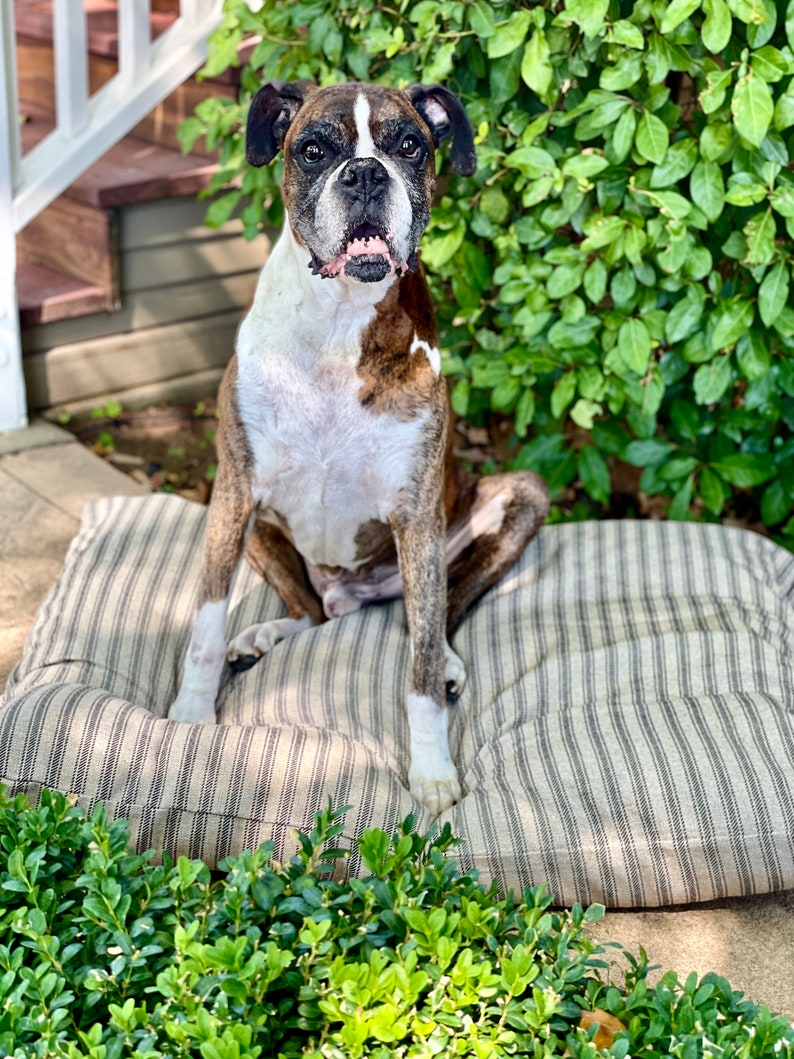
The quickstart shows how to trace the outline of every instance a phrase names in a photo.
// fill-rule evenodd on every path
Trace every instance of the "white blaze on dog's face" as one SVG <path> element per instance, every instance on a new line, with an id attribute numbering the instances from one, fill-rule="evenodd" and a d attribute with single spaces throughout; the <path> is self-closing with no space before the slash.
<path id="1" fill-rule="evenodd" d="M 376 282 L 391 274 L 400 274 L 412 266 L 421 234 L 427 224 L 435 181 L 433 140 L 427 126 L 402 92 L 353 83 L 311 93 L 289 129 L 284 142 L 285 168 L 284 199 L 293 229 L 311 255 L 314 270 L 325 277 L 339 276 L 364 282 Z"/>

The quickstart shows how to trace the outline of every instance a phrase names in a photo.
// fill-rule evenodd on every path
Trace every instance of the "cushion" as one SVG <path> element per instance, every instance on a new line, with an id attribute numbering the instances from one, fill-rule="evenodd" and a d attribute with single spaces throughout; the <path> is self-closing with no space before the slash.
<path id="1" fill-rule="evenodd" d="M 451 713 L 451 745 L 463 783 L 463 799 L 440 817 L 463 842 L 457 854 L 464 865 L 515 889 L 546 881 L 560 903 L 652 906 L 779 890 L 794 886 L 794 672 L 792 668 L 794 557 L 755 533 L 713 525 L 622 521 L 546 526 L 514 569 L 470 613 L 452 642 L 468 667 L 468 683 Z M 101 799 L 113 816 L 129 819 L 134 845 L 217 863 L 224 856 L 273 838 L 279 857 L 294 851 L 294 829 L 310 830 L 314 814 L 329 803 L 352 806 L 344 818 L 347 842 L 374 825 L 390 831 L 411 812 L 420 831 L 435 823 L 407 791 L 407 731 L 403 708 L 409 663 L 402 602 L 374 606 L 285 640 L 246 673 L 224 675 L 216 726 L 184 725 L 165 719 L 179 679 L 193 616 L 206 510 L 173 495 L 105 499 L 89 504 L 60 576 L 42 605 L 0 707 L 0 782 L 34 796 L 43 785 L 71 793 L 87 808 Z M 276 594 L 243 562 L 232 593 L 228 633 L 285 613 Z"/>

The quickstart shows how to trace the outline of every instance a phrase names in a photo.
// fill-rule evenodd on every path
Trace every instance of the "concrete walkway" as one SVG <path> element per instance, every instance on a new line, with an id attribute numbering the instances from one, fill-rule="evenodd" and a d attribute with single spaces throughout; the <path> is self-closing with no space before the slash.
<path id="1" fill-rule="evenodd" d="M 39 422 L 24 431 L 0 436 L 0 690 L 23 649 L 24 639 L 42 597 L 58 575 L 69 543 L 79 527 L 83 502 L 103 496 L 140 494 L 146 490 L 77 443 L 71 435 L 49 423 Z M 590 933 L 600 941 L 615 941 L 636 954 L 641 945 L 662 970 L 675 970 L 683 980 L 690 971 L 719 973 L 750 998 L 794 1019 L 794 890 L 784 894 L 733 900 L 694 908 L 640 912 L 610 912 Z M 620 980 L 620 962 L 616 960 L 616 977 Z"/>

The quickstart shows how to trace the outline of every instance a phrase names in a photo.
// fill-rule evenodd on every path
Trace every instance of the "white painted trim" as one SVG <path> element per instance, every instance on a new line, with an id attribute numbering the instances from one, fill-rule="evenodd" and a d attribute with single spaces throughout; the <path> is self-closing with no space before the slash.
<path id="1" fill-rule="evenodd" d="M 148 5 L 140 0 L 122 0 L 119 13 L 120 71 L 94 95 L 89 97 L 87 31 L 82 0 L 55 0 L 53 30 L 56 55 L 56 128 L 25 156 L 20 157 L 13 3 L 3 0 L 0 4 L 0 432 L 26 425 L 25 400 L 15 283 L 15 235 L 166 97 L 198 69 L 205 60 L 207 36 L 221 23 L 223 0 L 182 0 L 180 18 L 151 45 L 149 40 Z"/>
<path id="2" fill-rule="evenodd" d="M 12 4 L 0 3 L 0 432 L 27 426 L 26 403 L 16 291 L 16 241 L 13 220 L 13 189 L 19 161 L 20 149 L 18 114 L 16 60 Z"/>

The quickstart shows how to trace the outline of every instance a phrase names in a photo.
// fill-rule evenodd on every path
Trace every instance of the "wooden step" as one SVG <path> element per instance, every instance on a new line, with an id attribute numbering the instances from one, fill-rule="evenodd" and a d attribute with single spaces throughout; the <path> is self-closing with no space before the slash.
<path id="1" fill-rule="evenodd" d="M 117 241 L 115 217 L 110 211 L 96 208 L 62 194 L 19 233 L 17 244 L 18 258 L 21 262 L 47 269 L 91 288 L 86 311 L 96 312 L 94 289 L 99 288 L 105 292 L 105 298 L 99 309 L 111 310 L 118 304 Z M 73 298 L 70 284 L 70 294 L 65 311 L 68 318 L 78 315 L 78 303 Z M 48 320 L 57 319 L 54 306 L 50 306 Z"/>
<path id="2" fill-rule="evenodd" d="M 155 199 L 196 194 L 208 185 L 215 167 L 214 163 L 193 154 L 184 155 L 178 150 L 159 146 L 129 135 L 124 138 L 88 169 L 65 193 L 69 197 L 96 207 L 111 207 Z M 21 132 L 23 154 L 27 152 L 53 128 L 52 118 L 43 108 L 24 102 L 21 106 L 23 121 Z"/>
<path id="3" fill-rule="evenodd" d="M 29 224 L 18 236 L 18 281 L 21 325 L 25 327 L 115 309 L 119 302 L 114 209 L 138 203 L 194 195 L 209 183 L 215 164 L 193 155 L 188 155 L 132 137 L 125 137 Z M 50 116 L 40 108 L 25 104 L 22 131 L 23 153 L 29 150 L 53 127 Z"/>
<path id="4" fill-rule="evenodd" d="M 21 259 L 17 265 L 17 293 L 21 328 L 26 328 L 38 325 L 106 311 L 114 306 L 108 304 L 108 292 L 104 287 L 87 283 L 77 277 Z"/>

